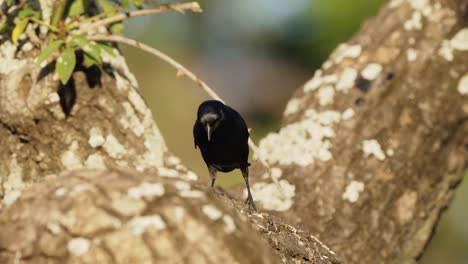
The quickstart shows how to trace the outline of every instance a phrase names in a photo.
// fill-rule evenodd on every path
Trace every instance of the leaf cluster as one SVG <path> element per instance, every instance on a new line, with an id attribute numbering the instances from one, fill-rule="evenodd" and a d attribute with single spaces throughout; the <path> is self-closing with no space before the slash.
<path id="1" fill-rule="evenodd" d="M 55 2 L 51 22 L 47 23 L 43 19 L 41 12 L 28 5 L 27 2 L 11 0 L 7 0 L 6 3 L 7 10 L 14 10 L 7 20 L 0 24 L 0 33 L 11 27 L 11 33 L 10 37 L 13 43 L 17 43 L 29 24 L 34 23 L 47 27 L 49 33 L 46 38 L 41 52 L 36 61 L 39 66 L 45 61 L 53 61 L 55 64 L 55 70 L 62 84 L 66 84 L 69 80 L 76 66 L 76 52 L 80 50 L 84 53 L 83 66 L 88 67 L 102 64 L 102 59 L 101 55 L 104 51 L 113 57 L 115 54 L 113 48 L 107 43 L 96 43 L 88 40 L 85 34 L 77 35 L 73 34 L 75 30 L 84 28 L 88 25 L 103 19 L 111 17 L 130 10 L 143 8 L 143 0 L 124 0 L 120 1 L 106 0 L 60 0 Z M 119 33 L 123 30 L 123 26 L 121 22 L 110 24 L 108 30 L 112 33 Z"/>

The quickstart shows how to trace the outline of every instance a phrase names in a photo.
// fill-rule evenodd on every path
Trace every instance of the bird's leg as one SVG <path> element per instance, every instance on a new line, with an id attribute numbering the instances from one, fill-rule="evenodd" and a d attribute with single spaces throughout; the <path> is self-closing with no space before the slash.
<path id="1" fill-rule="evenodd" d="M 216 178 L 216 172 L 217 172 L 215 168 L 211 166 L 208 166 L 209 173 L 212 181 L 211 182 L 211 186 L 214 190 L 214 186 Z"/>
<path id="2" fill-rule="evenodd" d="M 246 202 L 248 205 L 250 210 L 257 211 L 256 207 L 251 194 L 249 182 L 248 177 L 248 167 L 243 167 L 242 169 L 241 167 L 242 174 L 245 181 L 246 186 L 248 194 Z"/>

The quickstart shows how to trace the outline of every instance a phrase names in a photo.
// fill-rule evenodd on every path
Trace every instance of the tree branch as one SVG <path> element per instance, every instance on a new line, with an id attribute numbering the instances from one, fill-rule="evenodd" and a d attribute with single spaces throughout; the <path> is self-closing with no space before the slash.
<path id="1" fill-rule="evenodd" d="M 167 178 L 162 175 L 148 175 L 119 170 L 103 172 L 91 171 L 78 171 L 47 180 L 24 191 L 15 203 L 0 212 L 0 263 L 12 263 L 16 260 L 27 259 L 32 262 L 63 263 L 71 262 L 100 263 L 183 263 L 194 262 L 213 263 L 296 263 L 304 261 L 314 264 L 335 264 L 340 262 L 334 252 L 329 249 L 311 235 L 286 224 L 279 219 L 266 214 L 240 215 L 235 208 L 245 209 L 245 205 L 241 205 L 225 196 L 218 196 L 208 187 L 202 187 L 193 182 Z"/>
<path id="2" fill-rule="evenodd" d="M 92 30 L 102 26 L 106 26 L 118 22 L 123 21 L 129 18 L 133 17 L 144 16 L 162 13 L 172 11 L 182 12 L 186 11 L 199 12 L 203 12 L 198 2 L 189 2 L 187 3 L 182 3 L 170 4 L 162 5 L 156 8 L 139 10 L 128 12 L 123 13 L 103 19 L 94 22 L 88 23 L 81 25 L 79 29 L 73 33 L 77 35 L 85 34 L 87 32 L 92 32 Z"/>

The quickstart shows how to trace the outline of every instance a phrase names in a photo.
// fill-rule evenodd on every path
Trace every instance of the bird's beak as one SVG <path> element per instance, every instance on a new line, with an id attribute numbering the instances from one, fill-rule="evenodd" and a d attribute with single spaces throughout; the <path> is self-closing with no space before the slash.
<path id="1" fill-rule="evenodd" d="M 208 143 L 211 139 L 212 131 L 211 132 L 211 127 L 208 123 L 206 126 L 206 128 L 208 139 Z"/>

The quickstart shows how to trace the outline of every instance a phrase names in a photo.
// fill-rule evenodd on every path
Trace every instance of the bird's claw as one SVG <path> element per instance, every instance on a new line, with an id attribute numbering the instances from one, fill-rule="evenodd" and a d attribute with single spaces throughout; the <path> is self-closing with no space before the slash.
<path id="1" fill-rule="evenodd" d="M 252 211 L 256 212 L 257 210 L 254 202 L 252 198 L 253 197 L 248 197 L 245 202 L 248 206 L 249 210 Z"/>

